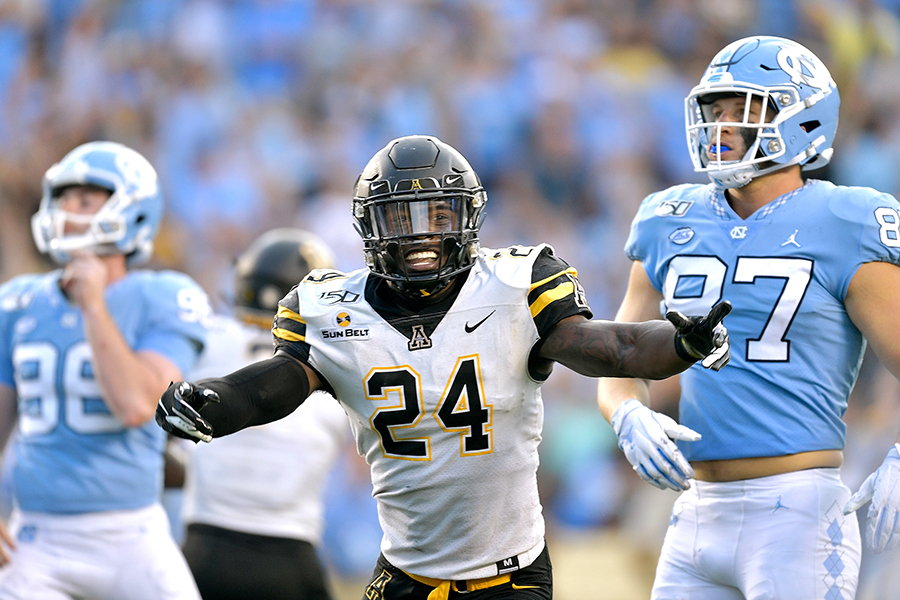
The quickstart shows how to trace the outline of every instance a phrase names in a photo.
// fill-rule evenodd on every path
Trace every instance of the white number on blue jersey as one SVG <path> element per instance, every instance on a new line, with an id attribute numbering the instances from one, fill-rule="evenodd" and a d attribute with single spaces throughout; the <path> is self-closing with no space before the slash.
<path id="1" fill-rule="evenodd" d="M 774 258 L 738 257 L 732 283 L 753 285 L 760 278 L 785 279 L 785 285 L 774 305 L 759 337 L 747 340 L 747 361 L 783 362 L 789 359 L 789 342 L 786 338 L 786 334 L 798 310 L 811 280 L 813 261 L 800 258 Z M 692 316 L 706 314 L 716 302 L 722 299 L 727 267 L 718 257 L 679 255 L 674 257 L 670 263 L 666 279 L 666 307 Z"/>
<path id="2" fill-rule="evenodd" d="M 60 404 L 56 379 L 59 356 L 59 351 L 54 345 L 44 342 L 16 344 L 13 355 L 13 362 L 20 407 L 19 414 L 20 433 L 25 436 L 48 434 L 58 425 L 60 418 Z M 78 433 L 85 434 L 105 433 L 122 430 L 124 426 L 103 407 L 99 406 L 101 395 L 99 388 L 89 369 L 91 352 L 86 340 L 70 346 L 63 357 L 62 388 L 65 392 L 63 420 L 68 428 Z"/>
<path id="3" fill-rule="evenodd" d="M 412 460 L 431 460 L 430 440 L 426 438 L 395 438 L 395 430 L 412 428 L 421 420 L 425 412 L 422 397 L 420 375 L 408 367 L 373 369 L 367 376 L 364 382 L 368 400 L 387 400 L 389 391 L 400 395 L 399 405 L 379 408 L 373 413 L 370 422 L 380 438 L 382 451 L 385 457 Z M 484 404 L 478 356 L 460 357 L 445 389 L 444 395 L 433 415 L 442 429 L 448 432 L 460 432 L 460 456 L 469 456 L 490 453 L 492 449 L 492 434 L 490 427 L 492 420 L 492 406 Z"/>
<path id="4" fill-rule="evenodd" d="M 208 297 L 205 293 L 195 288 L 187 287 L 178 290 L 176 300 L 179 310 L 178 316 L 183 321 L 189 323 L 198 323 L 205 324 L 209 319 L 212 312 Z"/>
<path id="5" fill-rule="evenodd" d="M 55 346 L 49 343 L 30 343 L 16 346 L 12 357 L 19 401 L 19 428 L 22 435 L 40 435 L 52 431 L 59 419 L 59 405 L 55 383 L 58 352 Z"/>
<path id="6" fill-rule="evenodd" d="M 753 284 L 757 278 L 777 278 L 786 280 L 783 290 L 771 312 L 760 337 L 747 343 L 747 361 L 787 361 L 789 357 L 789 341 L 784 338 L 790 326 L 810 283 L 813 264 L 811 260 L 798 258 L 761 258 L 739 257 L 734 276 L 734 283 Z"/>
<path id="7" fill-rule="evenodd" d="M 716 256 L 677 255 L 670 261 L 665 283 L 666 299 L 669 309 L 679 311 L 686 315 L 702 315 L 708 313 L 712 306 L 721 300 L 728 266 Z"/>
<path id="8" fill-rule="evenodd" d="M 895 209 L 887 207 L 881 207 L 875 210 L 875 217 L 880 226 L 879 232 L 881 242 L 886 246 L 894 248 L 900 247 L 900 216 Z"/>

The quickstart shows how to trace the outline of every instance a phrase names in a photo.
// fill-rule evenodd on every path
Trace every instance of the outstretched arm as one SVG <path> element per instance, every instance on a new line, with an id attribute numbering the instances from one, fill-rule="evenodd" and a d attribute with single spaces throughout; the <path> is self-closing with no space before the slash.
<path id="1" fill-rule="evenodd" d="M 637 323 L 632 322 L 592 321 L 578 314 L 561 320 L 550 332 L 539 349 L 539 356 L 546 361 L 558 362 L 583 375 L 594 377 L 637 377 L 649 379 L 662 379 L 681 372 L 698 360 L 703 360 L 705 366 L 717 369 L 727 363 L 728 340 L 726 331 L 720 322 L 732 310 L 729 302 L 720 302 L 704 317 L 687 317 L 674 311 L 666 315 L 670 323 L 660 320 Z"/>
<path id="2" fill-rule="evenodd" d="M 675 330 L 670 323 L 660 320 L 644 323 L 621 323 L 609 321 L 589 320 L 579 314 L 563 320 L 554 328 L 541 347 L 540 354 L 542 358 L 558 362 L 579 373 L 591 377 L 637 377 L 649 379 L 662 379 L 681 372 L 692 365 L 697 360 L 685 355 L 679 356 L 674 342 Z"/>
<path id="3" fill-rule="evenodd" d="M 617 322 L 642 322 L 658 320 L 660 313 L 659 306 L 663 299 L 662 294 L 653 287 L 640 261 L 633 261 L 625 296 L 615 317 Z M 645 405 L 649 403 L 649 382 L 645 379 L 601 378 L 598 383 L 598 404 L 604 417 L 610 422 L 616 410 L 629 399 L 638 399 Z"/>
<path id="4" fill-rule="evenodd" d="M 156 413 L 156 421 L 162 428 L 176 436 L 194 441 L 210 441 L 214 437 L 221 437 L 251 426 L 264 424 L 283 418 L 295 410 L 310 394 L 321 386 L 319 378 L 309 366 L 286 353 L 278 352 L 272 358 L 257 362 L 223 377 L 200 380 L 196 383 L 184 382 L 172 383 L 160 399 Z"/>

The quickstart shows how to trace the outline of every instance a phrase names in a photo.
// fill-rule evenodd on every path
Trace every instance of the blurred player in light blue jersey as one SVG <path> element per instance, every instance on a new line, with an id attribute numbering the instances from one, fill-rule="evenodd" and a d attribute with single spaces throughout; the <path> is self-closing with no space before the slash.
<path id="1" fill-rule="evenodd" d="M 16 425 L 13 480 L 14 508 L 9 527 L 11 552 L 4 551 L 0 579 L 0 597 L 7 599 L 42 599 L 147 600 L 200 598 L 184 559 L 170 535 L 167 519 L 160 503 L 165 436 L 152 420 L 159 393 L 191 369 L 204 342 L 209 301 L 195 281 L 180 273 L 130 269 L 149 259 L 164 208 L 158 178 L 151 164 L 134 150 L 113 142 L 92 142 L 75 148 L 45 173 L 41 206 L 32 223 L 36 246 L 64 268 L 49 273 L 18 276 L 0 288 L 0 441 L 5 442 Z"/>
<path id="2" fill-rule="evenodd" d="M 866 539 L 877 552 L 900 542 L 897 510 L 900 505 L 900 456 L 896 446 L 854 497 L 839 477 L 846 428 L 842 419 L 868 341 L 880 359 L 896 376 L 900 370 L 900 204 L 891 196 L 869 188 L 843 187 L 804 177 L 803 172 L 828 163 L 838 122 L 839 93 L 825 65 L 807 49 L 787 39 L 754 36 L 734 42 L 718 53 L 686 100 L 687 136 L 696 171 L 709 174 L 711 185 L 679 185 L 645 198 L 634 220 L 625 251 L 633 262 L 629 284 L 616 320 L 631 322 L 659 318 L 660 308 L 695 314 L 728 297 L 735 307 L 727 322 L 732 348 L 731 363 L 716 376 L 695 367 L 681 375 L 680 430 L 663 427 L 647 407 L 647 382 L 605 379 L 600 381 L 599 402 L 639 474 L 659 487 L 688 490 L 676 501 L 656 575 L 653 599 L 854 598 L 862 549 L 855 510 L 871 498 Z M 650 477 L 640 461 L 652 462 L 658 447 L 672 451 L 671 436 L 691 466 L 672 477 Z"/>

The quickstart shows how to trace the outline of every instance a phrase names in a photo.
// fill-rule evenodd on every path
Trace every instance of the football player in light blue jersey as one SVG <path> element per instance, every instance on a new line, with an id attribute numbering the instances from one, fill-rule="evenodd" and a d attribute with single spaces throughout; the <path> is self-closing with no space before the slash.
<path id="1" fill-rule="evenodd" d="M 152 421 L 158 395 L 191 368 L 204 342 L 209 303 L 203 290 L 188 276 L 170 271 L 131 270 L 150 257 L 164 207 L 156 171 L 144 157 L 128 147 L 113 142 L 93 142 L 77 147 L 45 173 L 41 205 L 32 222 L 37 247 L 63 267 L 57 271 L 16 277 L 0 288 L 0 441 L 5 443 L 14 428 L 13 513 L 10 520 L 10 552 L 4 552 L 0 577 L 0 597 L 7 599 L 196 599 L 200 598 L 185 561 L 170 534 L 167 519 L 160 503 L 165 436 Z"/>
<path id="2" fill-rule="evenodd" d="M 369 463 L 384 539 L 365 598 L 387 600 L 445 600 L 463 593 L 470 600 L 509 598 L 551 599 L 552 574 L 536 480 L 543 411 L 540 387 L 556 361 L 584 375 L 667 377 L 716 352 L 722 365 L 727 361 L 727 335 L 719 323 L 730 307 L 724 301 L 695 319 L 673 314 L 674 330 L 668 322 L 624 324 L 593 320 L 575 271 L 546 245 L 490 250 L 479 246 L 478 233 L 488 195 L 470 164 L 457 150 L 431 135 L 398 137 L 376 153 L 357 180 L 352 211 L 364 243 L 367 267 L 347 274 L 330 270 L 313 270 L 280 301 L 273 327 L 276 355 L 221 377 L 172 384 L 160 400 L 156 419 L 167 431 L 190 440 L 210 441 L 248 427 L 277 420 L 294 411 L 315 389 L 329 390 L 347 412 L 359 452 Z"/>
<path id="3" fill-rule="evenodd" d="M 899 446 L 891 448 L 883 465 L 853 497 L 839 477 L 846 428 L 842 418 L 868 342 L 892 373 L 900 376 L 900 205 L 892 196 L 867 188 L 837 186 L 802 175 L 829 162 L 838 119 L 839 93 L 826 67 L 812 52 L 791 40 L 754 36 L 731 43 L 717 55 L 686 100 L 686 131 L 695 170 L 709 174 L 711 185 L 679 185 L 645 198 L 635 218 L 625 252 L 633 262 L 629 284 L 616 320 L 631 322 L 659 318 L 660 308 L 693 314 L 727 297 L 735 306 L 727 321 L 732 347 L 731 362 L 718 376 L 694 367 L 681 375 L 680 430 L 662 427 L 649 407 L 646 381 L 602 379 L 598 401 L 638 474 L 659 487 L 685 491 L 675 503 L 651 595 L 655 599 L 854 598 L 862 551 L 856 509 L 872 498 L 865 536 L 876 552 L 900 542 Z M 657 462 L 658 449 L 691 463 L 675 477 L 651 477 L 641 465 Z"/>

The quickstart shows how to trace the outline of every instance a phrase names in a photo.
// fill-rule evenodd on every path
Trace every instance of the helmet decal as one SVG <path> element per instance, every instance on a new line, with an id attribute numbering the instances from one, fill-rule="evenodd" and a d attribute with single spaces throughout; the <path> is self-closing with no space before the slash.
<path id="1" fill-rule="evenodd" d="M 802 84 L 820 90 L 825 90 L 836 85 L 824 64 L 814 55 L 802 53 L 798 47 L 786 46 L 779 51 L 776 58 L 779 66 L 789 75 L 792 82 L 798 85 Z"/>

